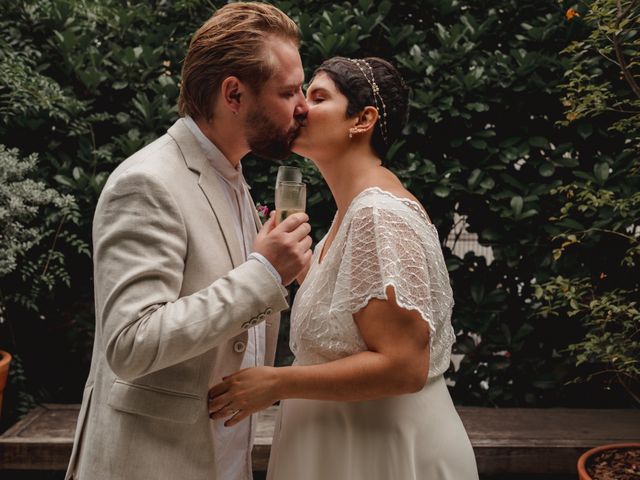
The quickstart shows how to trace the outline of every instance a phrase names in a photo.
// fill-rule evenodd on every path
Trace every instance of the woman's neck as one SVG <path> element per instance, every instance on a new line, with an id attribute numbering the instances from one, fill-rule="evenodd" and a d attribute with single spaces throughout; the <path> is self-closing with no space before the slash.
<path id="1" fill-rule="evenodd" d="M 342 155 L 335 156 L 329 161 L 316 163 L 330 189 L 338 209 L 338 219 L 340 222 L 353 198 L 366 188 L 375 185 L 386 176 L 386 169 L 381 168 L 381 160 L 369 149 L 350 149 Z"/>

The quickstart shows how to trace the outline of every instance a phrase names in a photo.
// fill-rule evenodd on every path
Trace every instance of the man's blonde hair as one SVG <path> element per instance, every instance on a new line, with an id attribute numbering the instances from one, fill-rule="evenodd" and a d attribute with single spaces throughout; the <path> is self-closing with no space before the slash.
<path id="1" fill-rule="evenodd" d="M 239 2 L 226 5 L 218 10 L 193 36 L 182 69 L 179 103 L 179 114 L 209 120 L 213 117 L 213 105 L 223 80 L 229 76 L 237 76 L 241 81 L 245 82 L 255 91 L 259 92 L 261 85 L 273 75 L 275 67 L 265 48 L 269 39 L 274 37 L 289 40 L 298 46 L 300 37 L 298 26 L 285 14 L 270 4 L 251 2 Z"/>

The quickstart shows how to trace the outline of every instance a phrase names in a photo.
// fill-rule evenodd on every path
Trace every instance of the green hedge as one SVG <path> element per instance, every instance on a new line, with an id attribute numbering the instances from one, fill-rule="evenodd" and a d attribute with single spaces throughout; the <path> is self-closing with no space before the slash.
<path id="1" fill-rule="evenodd" d="M 491 264 L 471 253 L 460 259 L 444 249 L 455 292 L 454 326 L 459 334 L 456 350 L 466 355 L 459 371 L 448 374 L 456 383 L 452 393 L 458 403 L 490 405 L 595 405 L 616 403 L 617 392 L 596 385 L 562 386 L 579 373 L 563 349 L 581 338 L 582 328 L 574 319 L 542 318 L 534 311 L 534 283 L 544 282 L 554 274 L 552 236 L 561 232 L 564 225 L 549 221 L 564 201 L 550 190 L 579 178 L 606 185 L 616 176 L 603 177 L 603 164 L 615 166 L 617 175 L 625 176 L 624 163 L 617 163 L 625 139 L 595 119 L 583 118 L 565 125 L 561 86 L 571 58 L 560 53 L 572 40 L 585 37 L 588 29 L 564 17 L 568 3 L 545 0 L 435 0 L 327 3 L 314 0 L 276 3 L 299 23 L 303 36 L 301 52 L 308 76 L 324 58 L 334 55 L 387 57 L 398 65 L 412 90 L 410 120 L 402 140 L 391 149 L 394 169 L 430 212 L 444 241 L 452 227 L 454 211 L 466 216 L 470 231 L 478 233 L 483 244 L 492 246 L 495 258 Z M 40 157 L 38 177 L 62 193 L 72 194 L 83 216 L 68 229 L 89 245 L 93 209 L 106 178 L 116 164 L 164 132 L 175 121 L 180 65 L 192 33 L 222 3 L 199 0 L 133 2 L 110 0 L 1 0 L 0 41 L 0 143 Z M 5 308 L 13 339 L 2 330 L 1 348 L 13 349 L 22 363 L 13 382 L 20 382 L 21 399 L 11 398 L 9 409 L 26 408 L 31 400 L 77 401 L 89 365 L 93 308 L 90 258 L 76 242 L 57 242 L 69 274 L 70 288 L 60 282 L 40 293 L 35 310 L 9 302 Z M 297 158 L 309 183 L 309 209 L 316 240 L 325 233 L 334 212 L 328 189 L 311 164 Z M 272 203 L 275 164 L 248 157 L 243 162 L 256 201 Z M 10 275 L 0 280 L 0 291 L 5 297 L 17 285 Z M 30 253 L 22 260 L 26 266 L 36 259 Z M 55 376 L 56 367 L 62 369 L 63 377 Z"/>

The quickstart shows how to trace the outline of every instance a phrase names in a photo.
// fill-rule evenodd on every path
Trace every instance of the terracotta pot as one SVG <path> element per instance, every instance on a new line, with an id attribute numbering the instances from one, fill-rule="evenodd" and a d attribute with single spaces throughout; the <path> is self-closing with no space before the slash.
<path id="1" fill-rule="evenodd" d="M 9 367 L 12 358 L 10 354 L 7 352 L 0 350 L 0 413 L 1 415 L 2 407 L 3 393 L 7 382 Z"/>
<path id="2" fill-rule="evenodd" d="M 593 480 L 591 476 L 587 473 L 586 469 L 586 465 L 589 459 L 593 456 L 605 450 L 615 449 L 620 448 L 640 448 L 640 443 L 636 442 L 631 443 L 609 444 L 596 447 L 582 454 L 579 458 L 577 466 L 579 478 L 579 480 Z"/>

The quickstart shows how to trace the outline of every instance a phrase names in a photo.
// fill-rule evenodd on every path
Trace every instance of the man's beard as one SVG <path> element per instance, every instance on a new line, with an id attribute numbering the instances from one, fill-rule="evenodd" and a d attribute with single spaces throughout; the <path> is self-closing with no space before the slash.
<path id="1" fill-rule="evenodd" d="M 300 126 L 297 122 L 295 126 L 289 129 L 284 130 L 273 123 L 271 119 L 257 108 L 253 108 L 246 121 L 247 139 L 250 149 L 254 154 L 267 159 L 278 160 L 282 160 L 288 157 L 291 153 L 290 147 L 299 130 Z"/>

